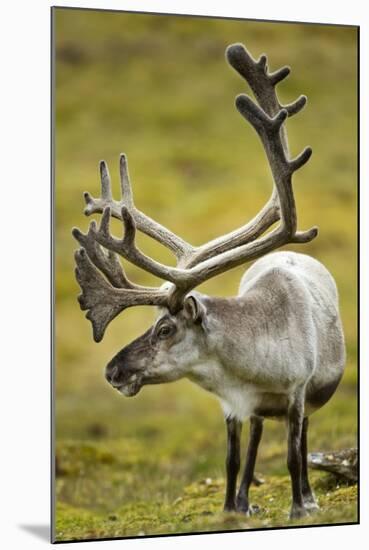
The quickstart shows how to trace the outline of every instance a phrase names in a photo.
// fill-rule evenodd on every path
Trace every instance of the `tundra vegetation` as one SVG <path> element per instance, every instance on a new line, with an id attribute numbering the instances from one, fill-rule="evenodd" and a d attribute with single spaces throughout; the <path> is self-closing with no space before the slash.
<path id="1" fill-rule="evenodd" d="M 309 142 L 315 153 L 311 162 L 299 173 L 294 189 L 301 228 L 319 224 L 320 235 L 302 250 L 322 261 L 334 275 L 339 291 L 348 355 L 345 377 L 331 402 L 313 416 L 309 437 L 310 450 L 331 450 L 356 446 L 356 168 L 356 30 L 344 28 L 71 11 L 58 9 L 56 13 L 56 351 L 56 540 L 61 540 L 282 526 L 289 524 L 290 483 L 285 461 L 285 425 L 266 420 L 256 468 L 266 483 L 251 489 L 251 501 L 261 508 L 253 518 L 220 512 L 224 493 L 224 460 L 225 438 L 222 414 L 216 399 L 186 381 L 146 388 L 132 400 L 126 400 L 105 383 L 103 368 L 112 355 L 150 326 L 153 316 L 152 307 L 128 310 L 109 327 L 102 343 L 92 344 L 90 329 L 74 300 L 78 291 L 73 275 L 73 241 L 69 228 L 81 220 L 82 190 L 89 189 L 96 197 L 100 186 L 95 161 L 104 157 L 113 168 L 120 150 L 128 154 L 136 202 L 143 210 L 196 245 L 242 224 L 257 212 L 270 194 L 271 180 L 261 145 L 234 109 L 233 99 L 240 91 L 240 80 L 224 63 L 223 53 L 228 43 L 243 41 L 256 56 L 272 50 L 272 70 L 289 63 L 293 69 L 293 78 L 285 80 L 279 94 L 286 104 L 303 92 L 309 97 L 309 111 L 287 123 L 294 156 Z M 315 471 L 310 478 L 322 511 L 293 523 L 298 524 L 356 522 L 356 487 L 339 484 L 327 474 Z M 235 295 L 244 266 L 205 283 L 200 290 L 212 295 Z M 148 254 L 166 263 L 171 260 L 165 249 L 140 234 L 139 243 Z M 129 278 L 143 285 L 156 285 L 158 280 L 129 264 L 125 266 Z M 285 249 L 298 250 L 298 244 Z"/>

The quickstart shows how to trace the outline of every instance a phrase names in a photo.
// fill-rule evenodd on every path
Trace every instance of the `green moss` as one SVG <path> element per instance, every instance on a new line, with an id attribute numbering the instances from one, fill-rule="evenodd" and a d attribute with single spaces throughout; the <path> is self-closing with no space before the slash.
<path id="1" fill-rule="evenodd" d="M 160 500 L 139 501 L 124 505 L 109 513 L 93 513 L 61 503 L 58 504 L 56 534 L 57 540 L 69 540 L 83 538 L 116 537 L 144 535 L 163 533 L 176 533 L 266 528 L 293 525 L 306 525 L 356 522 L 357 490 L 356 486 L 335 487 L 327 493 L 318 488 L 316 493 L 321 509 L 313 514 L 300 520 L 289 521 L 288 516 L 290 501 L 290 482 L 288 477 L 284 476 L 279 477 L 273 476 L 267 478 L 264 485 L 252 488 L 251 501 L 257 503 L 259 510 L 255 515 L 248 517 L 239 513 L 225 513 L 221 511 L 224 493 L 224 480 L 208 478 L 185 487 L 182 495 L 171 502 Z M 319 479 L 320 474 L 312 474 L 313 484 Z"/>

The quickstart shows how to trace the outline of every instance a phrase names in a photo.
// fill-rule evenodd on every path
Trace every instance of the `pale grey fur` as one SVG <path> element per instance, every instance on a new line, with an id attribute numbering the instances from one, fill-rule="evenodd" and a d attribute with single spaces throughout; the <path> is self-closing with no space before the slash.
<path id="1" fill-rule="evenodd" d="M 319 389 L 340 378 L 345 364 L 345 351 L 343 333 L 339 314 L 337 289 L 332 277 L 323 265 L 309 256 L 292 252 L 278 252 L 261 258 L 246 272 L 241 281 L 238 299 L 222 299 L 202 298 L 207 311 L 206 322 L 208 333 L 208 344 L 225 374 L 222 381 L 225 386 L 219 387 L 217 369 L 201 369 L 201 375 L 190 377 L 220 396 L 226 412 L 242 419 L 254 413 L 256 407 L 286 408 L 289 400 L 298 385 Z M 315 408 L 307 404 L 306 412 L 312 412 Z M 241 397 L 244 393 L 246 403 L 241 403 Z"/>
<path id="2" fill-rule="evenodd" d="M 323 265 L 309 256 L 292 252 L 277 252 L 260 259 L 246 272 L 241 281 L 239 295 L 232 298 L 210 297 L 193 291 L 191 295 L 201 310 L 201 324 L 193 323 L 188 307 L 172 317 L 164 307 L 160 311 L 156 324 L 166 317 L 176 324 L 177 332 L 170 342 L 164 341 L 156 345 L 154 353 L 146 355 L 146 347 L 131 351 L 140 376 L 141 385 L 173 381 L 186 377 L 217 396 L 220 400 L 226 415 L 244 419 L 260 410 L 281 410 L 282 414 L 269 416 L 283 416 L 298 388 L 316 392 L 340 379 L 345 363 L 345 352 L 343 335 L 339 313 L 337 291 L 333 278 Z M 306 414 L 313 412 L 318 407 L 306 402 Z"/>

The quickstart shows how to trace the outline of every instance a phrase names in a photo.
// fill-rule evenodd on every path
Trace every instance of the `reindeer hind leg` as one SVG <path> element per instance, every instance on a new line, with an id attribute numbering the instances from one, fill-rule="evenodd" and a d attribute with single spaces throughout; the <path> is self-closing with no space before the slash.
<path id="1" fill-rule="evenodd" d="M 316 500 L 313 492 L 310 485 L 308 477 L 307 451 L 308 453 L 307 437 L 309 421 L 308 417 L 304 417 L 302 426 L 301 443 L 302 474 L 302 495 L 305 509 L 309 511 L 314 511 L 319 509 L 319 506 Z"/>
<path id="2" fill-rule="evenodd" d="M 297 389 L 290 402 L 287 415 L 288 427 L 288 450 L 287 461 L 288 469 L 290 473 L 292 489 L 292 505 L 290 515 L 290 519 L 295 519 L 303 517 L 307 515 L 307 511 L 305 507 L 302 492 L 302 458 L 301 451 L 302 429 L 304 417 L 305 385 Z"/>

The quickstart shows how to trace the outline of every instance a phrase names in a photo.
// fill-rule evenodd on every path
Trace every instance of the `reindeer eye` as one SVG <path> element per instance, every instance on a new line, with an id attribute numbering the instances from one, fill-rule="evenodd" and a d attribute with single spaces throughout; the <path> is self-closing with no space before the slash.
<path id="1" fill-rule="evenodd" d="M 164 325 L 159 329 L 157 334 L 158 338 L 163 339 L 167 338 L 173 334 L 175 330 L 175 326 L 173 325 Z"/>

